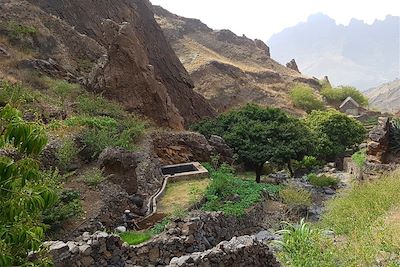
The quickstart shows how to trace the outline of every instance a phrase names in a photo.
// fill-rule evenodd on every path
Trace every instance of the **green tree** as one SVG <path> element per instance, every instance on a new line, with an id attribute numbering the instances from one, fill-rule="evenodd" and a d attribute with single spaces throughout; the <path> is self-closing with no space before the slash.
<path id="1" fill-rule="evenodd" d="M 366 131 L 362 124 L 356 120 L 346 115 L 335 110 L 332 109 L 327 111 L 314 111 L 306 117 L 305 121 L 306 123 L 314 133 L 314 135 L 317 139 L 316 152 L 320 158 L 331 160 L 344 153 L 346 149 L 361 143 L 365 137 Z"/>
<path id="2" fill-rule="evenodd" d="M 326 99 L 329 103 L 336 105 L 338 105 L 345 100 L 349 96 L 353 98 L 356 102 L 362 106 L 367 106 L 368 104 L 368 99 L 358 90 L 354 87 L 348 86 L 341 86 L 334 88 L 333 88 L 329 86 L 324 86 L 323 91 L 322 89 L 321 93 Z"/>
<path id="3" fill-rule="evenodd" d="M 253 104 L 249 104 L 244 107 L 219 116 L 215 120 L 204 121 L 196 125 L 194 129 L 208 136 L 214 134 L 222 136 L 226 141 L 235 151 L 239 156 L 240 160 L 256 171 L 256 181 L 260 183 L 260 177 L 262 173 L 264 163 L 267 161 L 278 164 L 287 164 L 292 173 L 291 160 L 301 160 L 306 155 L 311 154 L 313 147 L 313 138 L 310 138 L 311 133 L 305 125 L 298 119 L 289 116 L 281 110 L 272 108 L 262 108 Z"/>
<path id="4" fill-rule="evenodd" d="M 309 86 L 304 84 L 296 84 L 290 93 L 291 100 L 292 100 L 295 106 L 300 108 L 309 113 L 313 110 L 324 110 L 325 106 L 323 102 L 319 99 L 318 99 L 314 93 L 313 89 Z"/>
<path id="5" fill-rule="evenodd" d="M 17 160 L 4 156 L 0 156 L 0 266 L 18 266 L 22 265 L 37 266 L 47 266 L 46 260 L 37 260 L 33 262 L 28 261 L 27 256 L 30 251 L 40 251 L 44 232 L 41 222 L 41 215 L 42 211 L 56 203 L 57 199 L 56 194 L 43 181 L 39 168 L 39 164 L 35 157 L 40 153 L 47 142 L 47 138 L 42 127 L 38 124 L 25 122 L 18 111 L 7 104 L 6 106 L 1 109 L 0 116 L 0 126 L 1 130 L 0 143 L 1 148 L 15 149 L 19 152 L 22 158 Z"/>

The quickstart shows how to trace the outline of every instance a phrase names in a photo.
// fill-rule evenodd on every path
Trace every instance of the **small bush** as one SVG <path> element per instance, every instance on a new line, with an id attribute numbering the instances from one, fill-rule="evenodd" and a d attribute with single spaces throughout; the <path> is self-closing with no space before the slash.
<path id="1" fill-rule="evenodd" d="M 307 175 L 308 182 L 309 181 L 313 186 L 320 187 L 328 187 L 326 186 L 333 187 L 337 187 L 337 186 L 339 183 L 339 179 L 335 177 L 327 175 L 319 175 L 319 176 L 314 173 L 311 173 Z"/>
<path id="2" fill-rule="evenodd" d="M 91 71 L 91 70 L 95 64 L 94 62 L 89 59 L 82 59 L 78 61 L 78 66 L 79 70 L 87 73 Z"/>
<path id="3" fill-rule="evenodd" d="M 366 150 L 364 149 L 353 154 L 351 158 L 352 158 L 352 161 L 360 168 L 362 168 L 365 164 L 367 160 Z"/>
<path id="4" fill-rule="evenodd" d="M 9 37 L 14 40 L 20 40 L 28 36 L 31 36 L 37 33 L 37 29 L 35 27 L 26 25 L 13 21 L 12 21 L 8 23 L 7 28 L 7 32 Z"/>
<path id="5" fill-rule="evenodd" d="M 156 235 L 162 233 L 165 229 L 165 227 L 172 221 L 168 218 L 164 218 L 162 221 L 156 224 L 152 227 L 150 231 L 152 235 Z"/>
<path id="6" fill-rule="evenodd" d="M 302 211 L 308 208 L 312 203 L 311 193 L 304 189 L 295 187 L 291 185 L 279 191 L 279 195 L 283 202 L 288 205 L 289 211 L 298 212 Z"/>
<path id="7" fill-rule="evenodd" d="M 147 232 L 137 232 L 129 231 L 127 232 L 121 233 L 120 236 L 122 240 L 130 245 L 137 245 L 147 241 L 152 237 L 151 233 Z"/>
<path id="8" fill-rule="evenodd" d="M 292 90 L 290 93 L 290 96 L 295 106 L 296 106 L 302 109 L 308 113 L 309 113 L 313 110 L 322 110 L 326 109 L 324 103 L 315 96 L 313 89 L 309 86 L 301 84 L 297 84 Z"/>
<path id="9" fill-rule="evenodd" d="M 43 214 L 43 222 L 52 226 L 55 227 L 67 219 L 74 217 L 82 213 L 82 209 L 80 197 L 80 193 L 74 190 L 61 190 L 59 193 L 59 202 L 55 206 L 51 208 L 46 210 Z"/>
<path id="10" fill-rule="evenodd" d="M 105 177 L 103 175 L 101 170 L 97 168 L 94 168 L 87 171 L 83 174 L 80 176 L 79 180 L 91 186 L 96 186 L 103 182 L 105 179 Z"/>
<path id="11" fill-rule="evenodd" d="M 115 130 L 117 129 L 118 125 L 118 121 L 112 118 L 105 116 L 92 116 L 80 115 L 78 116 L 74 116 L 69 118 L 65 120 L 65 124 L 68 126 L 87 126 L 92 128 L 96 128 L 100 129 L 105 128 L 111 128 Z"/>
<path id="12" fill-rule="evenodd" d="M 62 145 L 57 151 L 56 155 L 59 162 L 59 166 L 62 170 L 66 170 L 68 167 L 73 161 L 77 156 L 79 152 L 79 150 L 74 141 L 72 138 L 67 138 L 63 143 Z"/>

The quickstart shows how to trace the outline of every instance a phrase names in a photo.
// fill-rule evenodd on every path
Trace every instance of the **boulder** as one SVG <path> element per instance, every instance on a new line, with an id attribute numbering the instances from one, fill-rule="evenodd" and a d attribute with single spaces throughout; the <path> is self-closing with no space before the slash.
<path id="1" fill-rule="evenodd" d="M 159 157 L 161 162 L 163 165 L 176 164 L 196 161 L 201 162 L 210 162 L 213 155 L 219 155 L 222 162 L 233 163 L 233 151 L 225 142 L 221 137 L 213 136 L 208 140 L 202 134 L 191 132 L 165 132 L 153 136 L 153 147 L 155 154 Z"/>

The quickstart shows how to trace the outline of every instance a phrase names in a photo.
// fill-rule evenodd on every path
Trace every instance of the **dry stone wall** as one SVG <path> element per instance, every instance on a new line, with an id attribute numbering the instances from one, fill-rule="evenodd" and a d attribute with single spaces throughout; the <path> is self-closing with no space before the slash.
<path id="1" fill-rule="evenodd" d="M 240 218 L 225 216 L 220 212 L 193 212 L 189 218 L 172 222 L 164 233 L 143 244 L 136 246 L 130 246 L 123 243 L 121 239 L 117 236 L 103 232 L 97 232 L 92 235 L 85 233 L 74 241 L 65 242 L 57 241 L 52 241 L 47 243 L 56 266 L 62 267 L 95 266 L 131 266 L 135 265 L 144 266 L 165 266 L 169 264 L 172 258 L 179 257 L 196 252 L 202 252 L 213 248 L 222 241 L 231 239 L 235 236 L 239 236 L 260 230 L 259 226 L 262 222 L 259 215 L 263 207 L 262 202 L 254 207 L 244 216 Z M 225 256 L 218 252 L 215 257 Z M 239 252 L 243 254 L 246 249 Z M 264 266 L 262 265 L 252 265 L 255 266 Z M 237 252 L 228 252 L 231 254 Z"/>
<path id="2" fill-rule="evenodd" d="M 234 237 L 229 241 L 224 241 L 220 243 L 215 247 L 209 250 L 202 252 L 197 252 L 180 257 L 173 258 L 168 266 L 173 267 L 180 267 L 199 266 L 203 267 L 216 266 L 242 266 L 244 267 L 253 266 L 274 267 L 281 266 L 276 260 L 273 254 L 265 243 L 259 241 L 253 236 L 241 236 L 239 237 Z"/>

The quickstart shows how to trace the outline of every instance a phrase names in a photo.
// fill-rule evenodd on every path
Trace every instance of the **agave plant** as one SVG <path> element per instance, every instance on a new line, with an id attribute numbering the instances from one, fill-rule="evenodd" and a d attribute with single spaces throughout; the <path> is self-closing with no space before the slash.
<path id="1" fill-rule="evenodd" d="M 390 146 L 391 152 L 396 154 L 400 152 L 400 119 L 398 118 L 396 118 L 392 120 L 390 130 Z"/>

